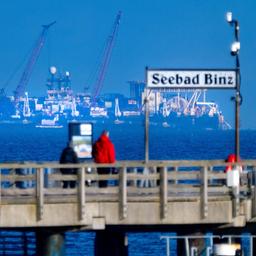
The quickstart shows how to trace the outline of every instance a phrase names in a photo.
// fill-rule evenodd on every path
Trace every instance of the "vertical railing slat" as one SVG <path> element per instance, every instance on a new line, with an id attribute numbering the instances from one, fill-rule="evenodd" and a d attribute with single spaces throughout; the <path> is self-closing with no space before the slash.
<path id="1" fill-rule="evenodd" d="M 166 218 L 167 214 L 168 195 L 168 178 L 167 167 L 161 167 L 160 172 L 160 207 L 161 207 L 160 211 L 161 215 L 161 219 L 162 219 Z"/>
<path id="2" fill-rule="evenodd" d="M 36 177 L 37 181 L 36 186 L 37 192 L 36 190 L 37 204 L 37 220 L 42 220 L 43 216 L 44 197 L 44 175 L 43 173 L 44 169 L 42 168 L 37 168 L 36 171 Z"/>
<path id="3" fill-rule="evenodd" d="M 240 192 L 240 190 L 239 186 L 236 186 L 232 187 L 232 192 L 233 196 L 232 203 L 233 213 L 233 217 L 235 217 L 239 216 L 240 200 L 239 196 Z"/>
<path id="4" fill-rule="evenodd" d="M 203 219 L 207 217 L 208 215 L 208 181 L 207 172 L 208 168 L 209 167 L 205 166 L 201 168 L 201 192 L 200 190 L 201 198 L 201 215 Z"/>
<path id="5" fill-rule="evenodd" d="M 120 219 L 124 219 L 127 218 L 127 169 L 126 167 L 122 167 L 120 170 L 119 175 L 119 191 L 120 189 L 119 198 L 119 213 Z"/>
<path id="6" fill-rule="evenodd" d="M 79 220 L 84 220 L 85 212 L 85 202 L 86 198 L 85 193 L 85 168 L 80 168 L 78 171 L 79 184 L 78 188 L 79 188 L 78 198 L 79 206 Z"/>

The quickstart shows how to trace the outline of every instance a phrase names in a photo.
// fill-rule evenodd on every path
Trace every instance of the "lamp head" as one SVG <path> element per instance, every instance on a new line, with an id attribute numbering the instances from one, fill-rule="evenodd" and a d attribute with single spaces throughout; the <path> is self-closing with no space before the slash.
<path id="1" fill-rule="evenodd" d="M 57 71 L 57 68 L 55 66 L 51 66 L 49 70 L 52 75 L 55 75 Z"/>
<path id="2" fill-rule="evenodd" d="M 231 55 L 233 56 L 237 55 L 240 49 L 240 42 L 236 41 L 232 43 L 231 48 Z"/>
<path id="3" fill-rule="evenodd" d="M 66 77 L 69 77 L 70 76 L 70 72 L 68 71 L 65 72 Z"/>
<path id="4" fill-rule="evenodd" d="M 226 19 L 228 23 L 232 23 L 233 19 L 232 18 L 232 12 L 227 12 L 226 15 Z"/>

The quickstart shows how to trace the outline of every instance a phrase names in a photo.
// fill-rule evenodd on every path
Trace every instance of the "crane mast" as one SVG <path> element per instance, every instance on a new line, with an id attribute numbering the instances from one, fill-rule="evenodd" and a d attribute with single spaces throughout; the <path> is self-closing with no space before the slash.
<path id="1" fill-rule="evenodd" d="M 49 28 L 57 22 L 55 21 L 47 25 L 43 25 L 43 29 L 39 37 L 36 42 L 35 46 L 33 49 L 29 59 L 23 72 L 17 87 L 14 93 L 15 102 L 17 103 L 18 102 L 20 97 L 24 95 L 26 86 L 27 85 L 32 73 L 33 68 L 36 62 L 37 61 L 42 48 L 44 45 L 45 39 Z"/>
<path id="2" fill-rule="evenodd" d="M 108 38 L 107 43 L 103 56 L 103 60 L 100 67 L 99 72 L 92 94 L 92 103 L 95 104 L 96 99 L 100 93 L 101 90 L 103 86 L 103 84 L 105 77 L 107 68 L 109 64 L 113 47 L 115 39 L 117 35 L 121 17 L 121 11 L 119 11 L 116 17 L 113 28 L 112 32 Z"/>

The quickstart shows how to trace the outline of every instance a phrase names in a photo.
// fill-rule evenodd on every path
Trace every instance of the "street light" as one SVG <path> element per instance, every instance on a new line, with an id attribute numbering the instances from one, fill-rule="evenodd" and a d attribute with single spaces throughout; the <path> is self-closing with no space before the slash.
<path id="1" fill-rule="evenodd" d="M 57 68 L 55 66 L 51 66 L 49 69 L 50 73 L 53 75 L 55 75 L 57 71 Z"/>
<path id="2" fill-rule="evenodd" d="M 232 43 L 231 48 L 231 55 L 234 56 L 238 55 L 238 53 L 240 49 L 240 42 L 239 42 L 236 41 Z"/>
<path id="3" fill-rule="evenodd" d="M 231 55 L 236 57 L 236 85 L 237 83 L 236 90 L 236 94 L 234 98 L 235 102 L 235 146 L 236 160 L 238 161 L 240 158 L 240 135 L 239 131 L 240 125 L 239 119 L 240 121 L 240 106 L 242 102 L 242 97 L 240 91 L 241 78 L 240 71 L 239 51 L 240 51 L 239 29 L 239 22 L 232 17 L 232 12 L 227 12 L 226 15 L 226 19 L 229 24 L 234 27 L 235 41 L 232 43 L 231 48 Z"/>

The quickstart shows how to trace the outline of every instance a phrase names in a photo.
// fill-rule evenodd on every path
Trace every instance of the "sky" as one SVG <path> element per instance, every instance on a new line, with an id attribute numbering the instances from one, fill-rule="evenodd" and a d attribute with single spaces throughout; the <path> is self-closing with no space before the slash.
<path id="1" fill-rule="evenodd" d="M 118 11 L 122 11 L 121 21 L 101 93 L 121 93 L 129 96 L 129 87 L 127 80 L 145 81 L 145 70 L 147 66 L 153 68 L 235 68 L 235 58 L 230 55 L 230 46 L 234 39 L 234 29 L 225 20 L 226 11 L 232 11 L 233 17 L 239 21 L 241 48 L 239 55 L 241 66 L 241 91 L 243 98 L 240 121 L 242 129 L 256 129 L 256 109 L 255 105 L 256 93 L 256 61 L 255 57 L 256 39 L 256 32 L 254 19 L 256 8 L 256 0 L 161 0 L 111 0 L 105 1 L 101 0 L 1 0 L 0 7 L 0 29 L 1 33 L 0 48 L 0 78 L 1 88 L 5 88 L 8 95 L 12 95 L 17 85 L 33 47 L 42 29 L 41 25 L 57 21 L 49 30 L 45 44 L 35 65 L 31 76 L 26 88 L 30 96 L 46 96 L 46 80 L 49 75 L 49 66 L 56 66 L 58 72 L 69 71 L 71 75 L 72 87 L 75 92 L 82 92 L 86 86 L 91 90 L 94 84 L 91 78 L 96 72 L 102 62 L 101 53 L 107 39 L 111 32 Z M 234 127 L 234 115 L 235 111 L 234 102 L 229 99 L 235 94 L 235 90 L 208 90 L 207 100 L 217 102 L 227 121 Z"/>

